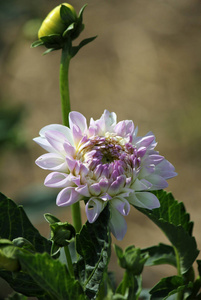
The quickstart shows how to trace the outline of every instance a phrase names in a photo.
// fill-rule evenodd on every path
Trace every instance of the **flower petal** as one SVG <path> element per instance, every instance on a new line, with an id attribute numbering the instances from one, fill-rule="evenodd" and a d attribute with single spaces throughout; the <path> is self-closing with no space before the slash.
<path id="1" fill-rule="evenodd" d="M 64 147 L 63 145 L 66 139 L 63 133 L 61 133 L 57 131 L 50 130 L 45 132 L 45 136 L 47 140 L 54 149 L 58 152 L 64 155 L 65 154 Z"/>
<path id="2" fill-rule="evenodd" d="M 70 112 L 69 116 L 69 120 L 70 128 L 72 129 L 74 126 L 75 125 L 84 133 L 87 128 L 87 124 L 86 119 L 81 113 L 75 111 L 71 111 L 73 112 Z"/>
<path id="3" fill-rule="evenodd" d="M 48 125 L 42 128 L 39 133 L 41 137 L 45 137 L 45 134 L 46 132 L 51 130 L 59 132 L 63 134 L 64 134 L 64 135 L 69 142 L 73 145 L 74 143 L 73 144 L 73 139 L 71 130 L 67 127 L 63 125 L 57 124 L 50 124 L 52 125 Z"/>
<path id="4" fill-rule="evenodd" d="M 151 188 L 152 186 L 152 184 L 148 181 L 144 179 L 139 180 L 138 178 L 137 178 L 132 186 L 132 188 L 136 191 L 144 191 Z"/>
<path id="5" fill-rule="evenodd" d="M 146 180 L 152 184 L 152 187 L 151 185 L 150 190 L 158 190 L 163 189 L 167 187 L 168 187 L 168 183 L 167 182 L 164 178 L 159 175 L 155 174 L 151 174 L 151 175 L 146 177 Z"/>
<path id="6" fill-rule="evenodd" d="M 111 207 L 112 207 L 118 210 L 123 216 L 127 216 L 129 213 L 130 209 L 130 205 L 128 201 L 126 199 L 118 197 L 119 198 L 116 198 L 112 199 L 111 204 L 110 203 Z"/>
<path id="7" fill-rule="evenodd" d="M 108 191 L 109 194 L 114 196 L 115 195 L 119 193 L 120 191 L 121 193 L 121 191 L 125 185 L 126 181 L 126 176 L 124 175 L 120 175 L 122 176 L 118 176 L 114 182 L 113 180 L 113 182 L 109 188 Z"/>
<path id="8" fill-rule="evenodd" d="M 60 191 L 61 192 L 57 195 L 56 204 L 59 206 L 68 206 L 73 204 L 81 200 L 82 198 L 82 196 L 78 193 L 76 192 L 74 187 L 67 187 Z"/>
<path id="9" fill-rule="evenodd" d="M 82 130 L 76 125 L 72 125 L 72 131 L 74 143 L 76 147 L 77 147 L 80 141 L 82 140 L 83 136 Z"/>
<path id="10" fill-rule="evenodd" d="M 89 189 L 88 188 L 87 184 L 83 185 L 80 185 L 74 189 L 78 192 L 78 193 L 86 197 L 90 197 Z"/>
<path id="11" fill-rule="evenodd" d="M 64 149 L 66 153 L 66 154 L 72 158 L 74 158 L 76 153 L 76 150 L 69 142 L 65 141 L 63 145 Z"/>
<path id="12" fill-rule="evenodd" d="M 55 171 L 67 171 L 67 164 L 65 160 L 61 155 L 54 153 L 46 153 L 38 158 L 35 162 L 37 165 L 43 169 Z"/>
<path id="13" fill-rule="evenodd" d="M 93 183 L 95 184 L 91 184 L 89 187 L 89 190 L 92 195 L 97 196 L 101 193 L 101 189 L 99 185 L 99 183 Z"/>
<path id="14" fill-rule="evenodd" d="M 174 167 L 170 162 L 165 159 L 161 162 L 161 163 L 156 166 L 156 170 L 157 174 L 158 174 L 165 178 L 165 179 L 169 179 L 176 176 L 177 174 Z"/>
<path id="15" fill-rule="evenodd" d="M 158 199 L 154 194 L 147 192 L 136 192 L 136 193 L 129 194 L 131 195 L 126 199 L 129 201 L 130 205 L 131 204 L 135 206 L 136 206 L 148 209 L 152 209 L 160 207 L 160 203 Z"/>
<path id="16" fill-rule="evenodd" d="M 137 142 L 136 144 L 138 148 L 145 147 L 147 147 L 151 145 L 155 140 L 155 136 L 153 134 L 149 135 L 151 134 L 149 134 L 145 135 L 146 136 L 140 138 Z"/>
<path id="17" fill-rule="evenodd" d="M 91 198 L 87 203 L 85 209 L 88 221 L 91 223 L 95 222 L 98 217 L 102 211 L 105 205 L 105 203 L 97 198 Z"/>
<path id="18" fill-rule="evenodd" d="M 114 129 L 114 130 L 117 134 L 119 136 L 126 137 L 128 135 L 132 135 L 134 131 L 134 125 L 133 121 L 129 120 L 124 120 L 126 121 L 122 121 L 118 123 L 117 124 Z"/>
<path id="19" fill-rule="evenodd" d="M 68 176 L 68 174 L 57 172 L 53 172 L 49 174 L 48 174 L 46 178 L 45 179 L 44 185 L 50 187 L 60 188 L 63 187 L 72 186 L 72 177 L 70 173 Z"/>
<path id="20" fill-rule="evenodd" d="M 34 141 L 44 149 L 49 152 L 55 152 L 55 153 L 57 152 L 50 144 L 46 139 L 47 138 L 41 137 L 37 137 L 32 140 Z"/>
<path id="21" fill-rule="evenodd" d="M 109 224 L 110 229 L 113 234 L 116 238 L 118 240 L 122 240 L 124 237 L 127 231 L 127 224 L 124 218 L 119 211 L 115 209 L 115 208 L 111 206 L 111 218 Z"/>

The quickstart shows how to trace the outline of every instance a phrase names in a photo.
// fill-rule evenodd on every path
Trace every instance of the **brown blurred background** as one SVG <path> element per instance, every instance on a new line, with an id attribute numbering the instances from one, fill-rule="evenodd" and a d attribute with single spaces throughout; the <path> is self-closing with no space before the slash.
<path id="1" fill-rule="evenodd" d="M 124 0 L 89 0 L 84 15 L 85 30 L 82 34 L 81 38 L 99 35 L 95 41 L 82 49 L 71 63 L 70 74 L 71 105 L 73 110 L 81 111 L 87 118 L 99 118 L 104 109 L 117 112 L 118 120 L 132 119 L 139 128 L 139 135 L 145 134 L 149 131 L 153 131 L 158 142 L 157 150 L 174 164 L 179 176 L 169 181 L 168 191 L 172 191 L 176 199 L 183 201 L 195 224 L 194 233 L 200 250 L 201 247 L 200 226 L 201 194 L 201 83 L 201 2 L 197 0 L 152 0 Z M 28 1 L 24 0 L 8 0 L 0 2 L 0 102 L 0 142 L 0 182 L 1 192 L 19 203 L 23 203 L 26 210 L 32 221 L 42 234 L 48 237 L 49 232 L 48 225 L 44 223 L 43 212 L 51 212 L 63 220 L 71 221 L 70 208 L 56 208 L 55 201 L 57 191 L 43 187 L 43 181 L 48 172 L 39 169 L 33 161 L 45 152 L 32 141 L 42 127 L 52 123 L 61 123 L 61 114 L 59 90 L 59 74 L 60 50 L 42 57 L 45 48 L 30 49 L 30 44 L 37 39 L 36 34 L 41 21 L 52 8 L 62 2 L 43 0 Z M 138 247 L 146 247 L 167 241 L 158 228 L 133 208 L 127 218 L 128 231 L 123 241 L 117 243 L 123 248 L 132 244 Z M 153 286 L 161 277 L 176 273 L 172 267 L 160 267 L 144 268 L 144 286 L 148 288 Z M 110 269 L 115 270 L 119 281 L 122 274 L 113 255 Z M 8 286 L 2 281 L 0 289 L 0 298 L 4 299 L 9 292 Z M 81 0 L 75 0 L 70 2 L 78 11 L 85 2 Z M 86 220 L 83 206 L 83 219 Z"/>

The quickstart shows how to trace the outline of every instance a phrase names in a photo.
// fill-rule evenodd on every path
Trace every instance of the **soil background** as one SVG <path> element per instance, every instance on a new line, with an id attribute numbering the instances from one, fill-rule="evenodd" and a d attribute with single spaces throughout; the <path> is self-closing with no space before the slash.
<path id="1" fill-rule="evenodd" d="M 178 176 L 170 181 L 167 190 L 172 192 L 176 199 L 184 202 L 186 209 L 195 223 L 194 232 L 199 249 L 201 249 L 201 220 L 200 216 L 201 208 L 201 116 L 201 2 L 197 0 L 129 0 L 89 0 L 84 15 L 85 30 L 75 44 L 84 38 L 98 35 L 96 40 L 82 49 L 71 62 L 70 71 L 71 108 L 82 113 L 88 118 L 99 118 L 105 109 L 116 112 L 119 121 L 125 119 L 132 119 L 139 128 L 139 135 L 143 135 L 152 130 L 158 142 L 157 150 L 175 166 Z M 0 151 L 0 182 L 1 192 L 19 203 L 23 203 L 32 221 L 42 234 L 48 237 L 49 233 L 48 225 L 44 222 L 43 212 L 51 212 L 64 221 L 71 221 L 70 208 L 56 208 L 55 201 L 56 193 L 50 189 L 43 187 L 43 182 L 47 172 L 38 168 L 33 161 L 45 152 L 32 141 L 42 127 L 49 124 L 61 123 L 61 114 L 59 90 L 59 74 L 60 50 L 43 56 L 45 48 L 39 47 L 31 50 L 30 45 L 37 38 L 36 33 L 40 22 L 54 6 L 59 5 L 61 1 L 45 0 L 39 1 L 9 0 L 0 3 L 0 93 L 1 107 L 7 106 L 12 111 L 20 107 L 23 115 L 20 125 L 14 126 L 17 143 L 12 144 L 12 140 L 2 146 Z M 138 247 L 145 247 L 168 242 L 160 230 L 145 217 L 133 208 L 127 218 L 128 231 L 123 241 L 119 242 L 113 238 L 113 242 L 124 248 L 132 244 Z M 144 287 L 150 288 L 163 276 L 175 274 L 173 267 L 160 267 L 144 268 Z M 117 281 L 121 279 L 122 273 L 113 254 L 110 269 L 116 272 Z M 4 299 L 10 292 L 8 285 L 1 280 L 0 291 L 0 299 Z M 86 3 L 81 0 L 70 1 L 77 11 Z M 82 206 L 83 220 L 87 219 Z M 30 210 L 30 200 L 32 205 Z"/>

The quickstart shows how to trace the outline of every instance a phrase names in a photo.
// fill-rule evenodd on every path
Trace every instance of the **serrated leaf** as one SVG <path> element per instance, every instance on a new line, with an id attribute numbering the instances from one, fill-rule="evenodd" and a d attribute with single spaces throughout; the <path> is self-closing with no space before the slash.
<path id="1" fill-rule="evenodd" d="M 178 253 L 179 257 L 180 265 L 182 274 L 186 273 L 191 266 L 200 252 L 197 249 L 197 245 L 194 237 L 192 237 L 192 233 L 193 223 L 189 221 L 189 216 L 186 212 L 183 204 L 178 203 L 174 198 L 171 193 L 167 193 L 164 191 L 158 191 L 155 193 L 160 202 L 160 208 L 149 210 L 136 207 L 137 209 L 149 217 L 165 234 Z"/>
<path id="2" fill-rule="evenodd" d="M 149 257 L 145 263 L 145 266 L 151 266 L 165 264 L 169 264 L 176 267 L 177 266 L 176 263 L 175 253 L 173 247 L 171 246 L 160 243 L 159 245 L 141 249 L 141 253 L 148 253 Z"/>
<path id="3" fill-rule="evenodd" d="M 47 253 L 39 254 L 40 253 L 32 254 L 26 254 L 22 252 L 18 253 L 18 257 L 23 268 L 42 289 L 49 295 L 49 299 L 56 300 L 54 299 L 63 300 L 69 300 L 73 299 L 80 300 L 85 300 L 86 298 L 79 282 L 70 276 L 65 265 L 60 262 L 59 260 L 55 260 L 50 257 Z"/>
<path id="4" fill-rule="evenodd" d="M 4 195 L 0 193 L 0 237 L 6 239 L 12 240 L 19 237 L 22 237 L 29 241 L 34 247 L 37 252 L 46 252 L 50 253 L 51 247 L 51 242 L 41 236 L 37 229 L 32 225 L 22 207 L 15 204 L 12 200 L 8 198 Z"/>
<path id="5" fill-rule="evenodd" d="M 111 243 L 110 232 L 108 226 L 110 215 L 108 207 L 106 207 L 95 222 L 92 225 L 88 222 L 84 225 L 80 233 L 76 237 L 76 247 L 79 254 L 80 258 L 77 263 L 76 270 L 76 274 L 82 284 L 87 295 L 90 299 L 96 296 L 99 290 L 99 287 L 103 278 L 103 275 L 107 268 L 111 252 Z"/>
<path id="6" fill-rule="evenodd" d="M 176 226 L 181 225 L 189 235 L 192 235 L 193 226 L 193 222 L 191 221 L 190 220 L 190 215 L 187 213 L 183 203 L 178 201 L 174 199 L 172 193 L 168 193 L 163 190 L 159 190 L 161 191 L 156 191 L 154 194 L 156 195 L 160 202 L 161 206 L 160 208 L 154 210 L 154 215 L 159 219 L 161 218 L 166 221 L 175 225 Z"/>
<path id="7" fill-rule="evenodd" d="M 170 276 L 172 277 L 167 277 L 162 279 L 158 284 L 156 284 L 150 292 L 151 296 L 151 300 L 155 300 L 160 299 L 166 300 L 169 297 L 173 295 L 188 289 L 188 288 L 192 287 L 193 283 L 185 284 L 184 278 L 180 276 Z"/>

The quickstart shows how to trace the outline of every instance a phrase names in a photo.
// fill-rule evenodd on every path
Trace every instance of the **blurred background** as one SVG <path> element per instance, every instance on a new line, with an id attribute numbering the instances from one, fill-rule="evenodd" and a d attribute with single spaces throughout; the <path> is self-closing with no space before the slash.
<path id="1" fill-rule="evenodd" d="M 71 110 L 76 110 L 88 117 L 99 118 L 104 109 L 117 112 L 118 120 L 132 119 L 139 128 L 139 135 L 143 135 L 152 130 L 158 142 L 157 150 L 175 166 L 178 176 L 170 181 L 168 189 L 179 201 L 183 201 L 195 224 L 194 233 L 200 250 L 201 248 L 201 238 L 200 234 L 201 222 L 201 183 L 201 54 L 201 2 L 197 0 L 152 0 L 140 0 L 126 1 L 114 0 L 89 0 L 84 15 L 85 30 L 80 39 L 98 35 L 96 40 L 82 49 L 71 62 L 70 71 Z M 23 204 L 25 209 L 31 220 L 44 236 L 49 237 L 49 229 L 43 218 L 43 213 L 49 212 L 54 214 L 63 221 L 71 221 L 70 209 L 56 207 L 55 202 L 57 191 L 43 187 L 44 178 L 48 173 L 37 167 L 33 161 L 45 152 L 32 141 L 42 127 L 54 123 L 61 123 L 61 114 L 59 88 L 59 74 L 60 50 L 42 57 L 45 48 L 39 47 L 35 49 L 30 48 L 31 43 L 37 39 L 37 32 L 43 19 L 51 9 L 63 2 L 50 0 L 37 0 L 33 1 L 19 0 L 0 1 L 0 145 L 0 191 L 18 203 Z M 159 229 L 146 218 L 133 208 L 127 218 L 128 232 L 122 242 L 112 241 L 123 248 L 132 244 L 138 247 L 146 247 L 167 241 Z M 150 288 L 163 276 L 173 275 L 176 271 L 171 267 L 150 267 L 144 270 L 144 287 Z M 122 273 L 113 254 L 109 269 L 116 272 L 117 281 L 121 279 Z M 11 292 L 6 282 L 0 281 L 0 299 L 4 299 Z M 81 0 L 70 1 L 77 11 L 86 3 Z M 86 217 L 82 206 L 84 222 Z"/>

